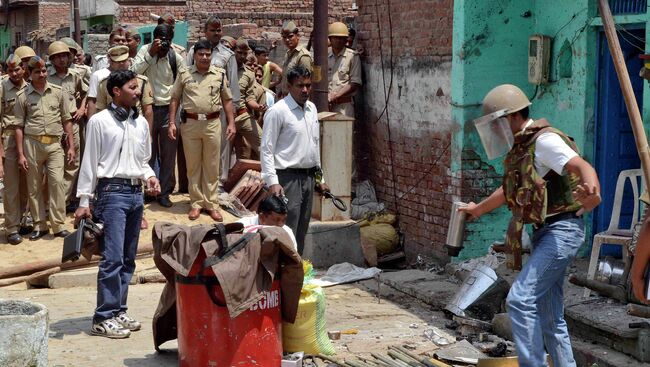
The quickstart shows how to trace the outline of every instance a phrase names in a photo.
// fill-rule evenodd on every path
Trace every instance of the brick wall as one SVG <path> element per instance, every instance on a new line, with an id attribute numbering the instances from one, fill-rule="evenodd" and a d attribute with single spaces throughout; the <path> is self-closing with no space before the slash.
<path id="1" fill-rule="evenodd" d="M 120 5 L 118 9 L 118 13 L 116 16 L 117 22 L 121 24 L 153 24 L 154 20 L 150 16 L 151 13 L 159 15 L 163 15 L 167 13 L 172 13 L 177 20 L 184 20 L 187 12 L 187 8 L 185 4 L 180 4 L 178 5 L 148 5 L 144 6 L 128 5 Z"/>
<path id="2" fill-rule="evenodd" d="M 70 27 L 70 2 L 39 2 L 39 29 L 50 29 L 55 30 L 62 27 Z"/>
<path id="3" fill-rule="evenodd" d="M 451 85 L 451 62 L 452 12 L 453 4 L 451 0 L 416 0 L 408 1 L 386 0 L 358 0 L 359 9 L 356 21 L 359 47 L 363 49 L 364 85 L 363 101 L 358 106 L 355 135 L 357 166 L 361 179 L 368 178 L 374 183 L 380 200 L 399 213 L 400 229 L 406 234 L 406 256 L 412 259 L 417 255 L 432 256 L 442 260 L 447 259 L 445 243 L 451 203 L 462 196 L 462 179 L 460 171 L 452 172 L 452 161 L 460 162 L 460 155 L 452 145 L 455 126 L 451 119 L 450 99 Z M 388 93 L 388 102 L 383 94 Z"/>

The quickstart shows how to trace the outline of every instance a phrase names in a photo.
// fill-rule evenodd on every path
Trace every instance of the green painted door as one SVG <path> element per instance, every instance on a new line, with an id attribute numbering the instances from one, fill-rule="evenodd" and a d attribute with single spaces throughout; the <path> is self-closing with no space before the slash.
<path id="1" fill-rule="evenodd" d="M 0 56 L 2 61 L 5 61 L 6 59 L 9 55 L 9 50 L 11 46 L 11 28 L 2 26 L 1 28 L 0 26 Z"/>

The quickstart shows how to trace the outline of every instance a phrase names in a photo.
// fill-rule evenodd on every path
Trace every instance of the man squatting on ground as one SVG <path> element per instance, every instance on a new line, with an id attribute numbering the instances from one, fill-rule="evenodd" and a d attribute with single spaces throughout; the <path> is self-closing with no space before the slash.
<path id="1" fill-rule="evenodd" d="M 141 329 L 141 324 L 126 314 L 128 287 L 135 268 L 135 260 L 144 205 L 141 181 L 146 181 L 147 194 L 154 195 L 160 193 L 160 184 L 148 162 L 151 155 L 151 141 L 148 123 L 145 118 L 139 115 L 135 106 L 139 100 L 141 91 L 135 73 L 129 70 L 119 70 L 111 73 L 107 81 L 107 89 L 113 100 L 108 108 L 92 116 L 88 123 L 84 156 L 79 176 L 77 195 L 80 199 L 80 205 L 75 214 L 75 221 L 91 216 L 90 201 L 94 199 L 93 215 L 96 221 L 102 223 L 104 234 L 101 240 L 101 259 L 99 266 L 97 289 L 97 307 L 94 314 L 91 334 L 112 338 L 127 338 L 130 332 Z"/>
<path id="2" fill-rule="evenodd" d="M 504 163 L 505 174 L 502 186 L 478 204 L 472 203 L 461 209 L 476 218 L 506 204 L 513 213 L 506 239 L 507 246 L 512 249 L 521 249 L 521 239 L 524 223 L 532 223 L 534 229 L 532 239 L 533 251 L 512 286 L 507 298 L 507 306 L 520 367 L 537 367 L 546 365 L 545 350 L 550 356 L 555 367 L 576 367 L 563 308 L 563 282 L 566 271 L 584 240 L 584 226 L 582 214 L 595 208 L 601 202 L 599 182 L 594 168 L 578 155 L 576 146 L 570 138 L 560 131 L 551 127 L 546 119 L 536 120 L 529 118 L 529 107 L 531 103 L 520 89 L 512 85 L 501 85 L 490 91 L 483 100 L 483 114 L 490 120 L 492 136 L 480 137 L 490 160 L 507 153 Z M 498 136 L 497 131 L 504 131 L 504 136 Z M 531 195 L 520 195 L 526 191 Z"/>

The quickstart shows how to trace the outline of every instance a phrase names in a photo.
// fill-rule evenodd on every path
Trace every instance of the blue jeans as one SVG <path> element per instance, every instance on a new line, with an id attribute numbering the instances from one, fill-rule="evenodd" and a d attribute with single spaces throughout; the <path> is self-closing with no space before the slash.
<path id="1" fill-rule="evenodd" d="M 100 183 L 97 185 L 94 212 L 95 219 L 103 224 L 104 233 L 101 243 L 101 251 L 102 259 L 99 264 L 99 268 L 97 284 L 97 306 L 93 319 L 95 323 L 111 318 L 127 310 L 127 297 L 129 284 L 135 269 L 135 261 L 144 207 L 142 189 L 134 186 L 118 184 L 106 184 Z"/>
<path id="2" fill-rule="evenodd" d="M 576 363 L 573 356 L 567 325 L 564 319 L 563 294 L 563 285 L 566 269 L 571 264 L 584 240 L 584 231 L 582 218 L 559 221 L 542 227 L 533 233 L 533 250 L 531 255 L 513 284 L 507 298 L 508 313 L 512 324 L 512 330 L 520 367 L 534 367 L 547 366 L 545 358 L 545 348 L 551 357 L 555 367 L 575 367 Z"/>

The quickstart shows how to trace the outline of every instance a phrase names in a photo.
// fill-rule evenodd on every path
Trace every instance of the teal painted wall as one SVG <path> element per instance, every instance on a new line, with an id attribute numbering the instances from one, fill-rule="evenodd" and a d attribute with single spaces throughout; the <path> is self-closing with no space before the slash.
<path id="1" fill-rule="evenodd" d="M 583 0 L 569 2 L 561 0 L 527 1 L 506 0 L 472 1 L 454 1 L 454 29 L 452 75 L 452 116 L 461 133 L 455 136 L 456 150 L 463 158 L 451 167 L 455 170 L 463 170 L 464 200 L 478 202 L 499 184 L 497 177 L 503 172 L 501 160 L 488 161 L 473 126 L 468 122 L 481 115 L 480 103 L 485 94 L 496 85 L 510 83 L 519 86 L 532 100 L 531 117 L 548 119 L 554 125 L 573 137 L 587 161 L 593 161 L 594 147 L 594 118 L 596 86 L 598 32 L 601 28 L 596 2 Z M 468 225 L 465 247 L 459 259 L 483 256 L 493 241 L 502 239 L 510 216 L 507 210 L 501 209 Z M 527 49 L 528 37 L 534 34 L 553 36 L 551 59 L 550 82 L 537 88 L 527 81 Z M 466 158 L 475 154 L 480 158 L 482 168 L 493 171 L 484 182 L 484 193 L 472 186 L 478 184 L 464 173 L 478 165 Z M 630 25 L 647 22 L 647 15 L 615 17 L 617 23 Z M 647 91 L 644 96 L 643 120 L 650 118 L 650 97 Z M 591 238 L 591 219 L 587 218 L 587 239 Z"/>

